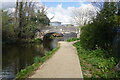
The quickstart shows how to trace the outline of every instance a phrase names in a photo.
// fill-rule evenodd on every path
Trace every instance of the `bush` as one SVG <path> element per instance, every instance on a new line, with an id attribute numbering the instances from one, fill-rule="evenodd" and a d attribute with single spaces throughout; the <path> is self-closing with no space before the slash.
<path id="1" fill-rule="evenodd" d="M 81 39 L 74 37 L 76 38 L 71 38 L 67 40 L 67 42 L 71 42 L 74 41 L 79 40 Z"/>
<path id="2" fill-rule="evenodd" d="M 86 49 L 95 49 L 96 42 L 95 39 L 95 31 L 94 33 L 95 29 L 95 26 L 91 24 L 87 24 L 89 25 L 84 26 L 81 28 L 81 32 L 80 36 L 81 46 Z"/>
<path id="3" fill-rule="evenodd" d="M 30 42 L 35 43 L 41 43 L 42 41 L 42 39 L 38 38 L 34 39 Z"/>
<path id="4" fill-rule="evenodd" d="M 111 50 L 112 48 L 112 42 L 114 35 L 114 29 L 113 31 L 112 26 L 105 24 L 95 23 L 90 24 L 86 25 L 81 28 L 81 35 L 80 36 L 81 46 L 86 49 L 93 50 L 97 48 L 101 48 L 107 50 Z"/>

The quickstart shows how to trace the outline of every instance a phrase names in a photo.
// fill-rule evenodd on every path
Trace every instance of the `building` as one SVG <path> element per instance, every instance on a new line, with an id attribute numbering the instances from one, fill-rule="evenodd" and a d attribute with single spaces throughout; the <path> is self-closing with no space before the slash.
<path id="1" fill-rule="evenodd" d="M 75 25 L 71 24 L 64 24 L 65 27 L 73 27 Z"/>
<path id="2" fill-rule="evenodd" d="M 50 26 L 61 26 L 61 22 L 55 21 L 54 22 L 50 22 Z"/>

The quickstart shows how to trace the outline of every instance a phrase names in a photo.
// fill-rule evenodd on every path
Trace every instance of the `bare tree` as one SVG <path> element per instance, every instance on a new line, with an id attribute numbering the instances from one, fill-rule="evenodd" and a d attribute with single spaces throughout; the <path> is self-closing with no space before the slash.
<path id="1" fill-rule="evenodd" d="M 73 20 L 77 25 L 82 26 L 86 24 L 87 24 L 92 21 L 92 17 L 93 19 L 96 15 L 98 11 L 97 8 L 97 7 L 90 5 L 82 7 L 81 7 L 74 10 L 73 10 L 72 14 L 73 12 L 73 17 L 72 15 L 73 19 Z"/>

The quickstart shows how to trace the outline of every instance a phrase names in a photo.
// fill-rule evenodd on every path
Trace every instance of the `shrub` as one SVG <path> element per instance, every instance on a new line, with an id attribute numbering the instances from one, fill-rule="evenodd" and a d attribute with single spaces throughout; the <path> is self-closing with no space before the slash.
<path id="1" fill-rule="evenodd" d="M 97 48 L 101 48 L 107 50 L 111 50 L 112 49 L 112 45 L 114 34 L 114 29 L 113 31 L 112 26 L 105 24 L 97 23 L 94 23 L 86 25 L 81 28 L 81 35 L 80 36 L 81 46 L 86 49 L 93 50 Z"/>
<path id="2" fill-rule="evenodd" d="M 41 43 L 42 41 L 42 39 L 38 38 L 35 39 L 30 42 L 37 43 Z"/>
<path id="3" fill-rule="evenodd" d="M 96 42 L 95 39 L 95 31 L 94 33 L 95 29 L 95 26 L 91 24 L 87 24 L 89 25 L 84 26 L 81 28 L 81 32 L 80 36 L 81 46 L 86 49 L 95 49 Z"/>

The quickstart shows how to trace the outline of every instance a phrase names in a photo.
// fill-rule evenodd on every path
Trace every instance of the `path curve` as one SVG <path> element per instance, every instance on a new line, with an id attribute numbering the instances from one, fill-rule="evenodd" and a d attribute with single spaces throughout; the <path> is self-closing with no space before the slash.
<path id="1" fill-rule="evenodd" d="M 42 65 L 38 68 L 39 69 L 35 71 L 34 74 L 29 77 L 30 78 L 83 78 L 82 72 L 79 60 L 77 53 L 77 52 L 76 48 L 72 45 L 74 43 L 70 42 L 64 42 L 63 41 L 59 42 L 60 44 L 60 49 L 48 60 Z"/>

